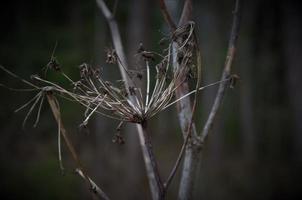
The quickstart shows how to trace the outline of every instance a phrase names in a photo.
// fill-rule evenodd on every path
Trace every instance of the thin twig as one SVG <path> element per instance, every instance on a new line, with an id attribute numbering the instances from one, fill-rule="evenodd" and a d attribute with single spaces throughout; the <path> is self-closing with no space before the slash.
<path id="1" fill-rule="evenodd" d="M 125 54 L 124 52 L 120 34 L 118 27 L 113 15 L 112 14 L 108 8 L 103 0 L 96 0 L 98 6 L 102 12 L 107 21 L 109 25 L 113 42 L 113 44 L 117 54 L 117 56 L 120 60 L 119 65 L 120 72 L 124 81 L 127 91 L 129 92 L 130 81 L 126 71 L 125 68 L 128 69 Z M 140 141 L 140 143 L 144 160 L 146 168 L 148 178 L 152 197 L 154 200 L 158 199 L 158 195 L 160 190 L 161 189 L 157 187 L 157 182 L 156 180 L 158 175 L 154 170 L 151 163 L 151 158 L 149 157 L 148 146 L 146 146 L 144 139 L 144 133 L 143 128 L 141 124 L 137 124 L 137 129 Z M 130 99 L 131 102 L 134 99 Z"/>
<path id="2" fill-rule="evenodd" d="M 165 0 L 159 0 L 161 10 L 162 14 L 163 15 L 166 22 L 171 30 L 172 31 L 173 31 L 177 28 L 173 20 L 172 19 L 170 14 L 168 10 L 167 9 L 166 5 Z"/>
<path id="3" fill-rule="evenodd" d="M 185 24 L 192 19 L 192 0 L 185 0 L 181 16 L 179 20 L 178 25 L 179 27 Z"/>
<path id="4" fill-rule="evenodd" d="M 167 190 L 176 173 L 181 161 L 184 154 L 184 151 L 186 147 L 190 137 L 190 134 L 186 134 L 188 135 L 186 136 L 185 141 L 184 141 L 179 154 L 177 159 L 167 179 L 164 184 L 165 190 Z"/>
<path id="5" fill-rule="evenodd" d="M 124 71 L 124 68 L 128 69 L 127 68 L 127 64 L 125 55 L 123 49 L 123 47 L 119 30 L 118 26 L 114 18 L 113 14 L 112 14 L 103 0 L 96 0 L 98 6 L 102 12 L 107 21 L 111 31 L 112 39 L 115 49 L 117 56 L 120 60 L 118 63 L 123 80 L 125 81 L 126 87 L 127 89 L 130 85 L 130 81 L 125 69 Z"/>
<path id="6" fill-rule="evenodd" d="M 60 128 L 60 134 L 62 135 L 67 147 L 76 163 L 77 163 L 79 169 L 82 173 L 82 177 L 86 180 L 90 188 L 95 189 L 96 187 L 94 182 L 91 182 L 91 180 L 88 176 L 86 172 L 84 170 L 83 166 L 73 145 L 67 134 L 67 132 L 63 125 L 61 117 L 61 114 L 59 109 L 59 105 L 58 105 L 55 97 L 53 96 L 52 91 L 47 91 L 46 93 L 47 99 L 51 109 L 59 128 Z M 101 190 L 93 190 L 96 194 L 96 195 L 102 199 L 109 200 L 108 196 Z"/>
<path id="7" fill-rule="evenodd" d="M 241 4 L 241 0 L 236 0 L 234 12 L 233 10 L 233 19 L 228 48 L 227 54 L 225 62 L 224 68 L 221 79 L 222 81 L 230 76 L 231 67 L 234 59 L 236 49 L 236 45 L 238 37 L 240 25 L 241 16 L 242 8 Z M 201 140 L 204 141 L 207 137 L 212 127 L 219 108 L 222 102 L 224 95 L 226 89 L 228 85 L 228 82 L 221 82 L 218 89 L 215 100 L 208 118 L 204 127 L 201 134 Z"/>
<path id="8" fill-rule="evenodd" d="M 89 176 L 88 179 L 90 183 L 92 191 L 101 198 L 106 199 L 104 200 L 109 200 L 109 199 L 102 189 L 98 187 L 98 186 Z M 77 173 L 84 179 L 86 179 L 85 175 L 84 175 L 83 171 L 80 171 L 82 170 L 78 168 L 74 171 Z"/>
<path id="9" fill-rule="evenodd" d="M 118 1 L 120 0 L 115 0 L 114 3 L 113 9 L 112 14 L 113 12 L 113 17 L 115 17 L 118 4 Z"/>

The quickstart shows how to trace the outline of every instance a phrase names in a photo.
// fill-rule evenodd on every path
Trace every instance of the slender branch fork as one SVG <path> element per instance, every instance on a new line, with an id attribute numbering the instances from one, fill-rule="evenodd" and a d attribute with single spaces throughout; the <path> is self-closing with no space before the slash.
<path id="1" fill-rule="evenodd" d="M 226 89 L 229 83 L 223 80 L 230 76 L 231 67 L 234 59 L 239 30 L 242 9 L 241 4 L 241 0 L 236 0 L 235 4 L 235 8 L 233 12 L 233 19 L 227 54 L 225 63 L 218 91 L 216 96 L 210 113 L 202 131 L 198 136 L 192 138 L 190 148 L 187 148 L 186 155 L 187 160 L 185 160 L 181 182 L 179 193 L 179 199 L 188 199 L 192 193 L 193 185 L 194 181 L 192 175 L 194 176 L 197 164 L 199 159 L 195 155 L 195 159 L 191 159 L 193 154 L 200 154 L 199 150 L 207 137 L 213 125 L 215 117 L 222 103 L 223 97 Z M 189 101 L 185 103 L 180 100 L 178 107 L 182 108 L 179 112 L 179 118 L 185 140 L 182 147 L 177 160 L 169 177 L 166 184 L 169 184 L 175 173 L 177 169 L 180 164 L 181 159 L 184 154 L 184 150 L 187 145 L 192 126 L 194 127 L 193 116 L 196 104 L 197 92 L 195 98 L 192 110 Z M 183 9 L 181 18 L 178 24 L 180 26 L 186 23 L 190 20 L 192 12 L 192 4 L 191 0 L 186 0 Z M 167 9 L 165 4 L 165 0 L 159 0 L 162 13 L 167 24 L 171 30 L 175 30 L 177 28 L 172 20 L 170 15 Z M 183 96 L 189 92 L 189 88 L 185 86 L 183 87 L 179 87 L 176 91 L 176 95 Z M 175 53 L 174 57 L 177 57 L 177 49 L 173 52 Z M 184 131 L 189 125 L 189 132 Z M 174 67 L 179 67 L 176 61 Z M 190 118 L 191 115 L 191 121 L 185 120 Z M 193 128 L 194 136 L 196 131 Z M 193 145 L 196 148 L 191 148 Z"/>
<path id="2" fill-rule="evenodd" d="M 193 107 L 190 106 L 190 101 L 179 100 L 180 107 L 185 111 L 180 115 L 188 120 L 180 119 L 184 137 L 184 142 L 175 164 L 166 182 L 162 182 L 158 169 L 157 163 L 152 148 L 151 139 L 147 132 L 146 126 L 147 122 L 143 122 L 142 125 L 137 125 L 141 145 L 148 176 L 153 199 L 163 199 L 166 191 L 174 176 L 186 149 L 188 142 L 197 144 L 200 147 L 208 134 L 222 100 L 223 94 L 229 82 L 225 81 L 230 75 L 230 70 L 234 55 L 236 42 L 239 29 L 239 19 L 238 14 L 240 6 L 240 0 L 237 0 L 234 13 L 233 25 L 229 44 L 229 48 L 225 66 L 219 89 L 213 106 L 211 112 L 202 132 L 201 136 L 198 136 L 193 119 L 196 108 L 198 89 L 200 87 L 201 61 L 200 52 L 197 45 L 197 52 L 198 76 Z M 121 73 L 126 85 L 130 85 L 129 80 L 125 73 L 125 67 L 127 70 L 127 66 L 125 56 L 123 49 L 117 24 L 114 19 L 114 17 L 109 10 L 103 0 L 97 0 L 97 4 L 102 11 L 108 23 L 110 28 L 115 49 L 116 49 L 118 57 L 122 58 L 122 62 L 120 68 Z M 179 25 L 184 25 L 190 20 L 192 12 L 192 4 L 191 0 L 186 0 L 184 6 L 181 18 L 179 21 Z M 175 31 L 177 28 L 170 15 L 165 4 L 164 0 L 160 0 L 160 6 L 164 17 L 169 26 L 171 31 Z M 189 89 L 185 82 L 180 85 L 184 85 L 184 87 L 180 86 L 175 90 L 176 96 L 181 97 L 186 95 L 189 93 Z M 176 62 L 178 51 L 176 50 L 172 56 L 173 58 L 174 67 L 182 67 Z M 147 82 L 147 93 L 145 105 L 146 107 L 148 105 L 149 97 L 149 80 Z M 194 155 L 193 149 L 187 149 L 191 158 L 193 153 Z M 149 69 L 148 62 L 147 65 L 147 78 L 149 79 Z M 188 165 L 189 167 L 196 166 L 196 163 Z M 193 177 L 190 178 L 189 184 L 192 184 Z M 197 42 L 197 38 L 194 32 L 196 44 Z M 189 162 L 198 162 L 195 160 L 190 160 Z M 193 138 L 191 138 L 191 133 L 193 130 Z M 189 173 L 192 176 L 192 172 Z M 187 188 L 191 189 L 193 188 L 187 187 Z"/>

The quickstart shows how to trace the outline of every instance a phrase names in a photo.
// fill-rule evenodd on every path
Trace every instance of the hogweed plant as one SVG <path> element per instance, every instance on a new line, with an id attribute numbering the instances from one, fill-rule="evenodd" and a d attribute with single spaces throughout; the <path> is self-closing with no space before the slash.
<path id="1" fill-rule="evenodd" d="M 75 81 L 63 72 L 63 70 L 53 56 L 47 65 L 45 71 L 49 70 L 53 70 L 60 74 L 68 80 L 72 87 L 68 88 L 62 86 L 58 83 L 49 80 L 38 75 L 32 75 L 31 79 L 39 82 L 39 85 L 21 78 L 2 66 L 0 66 L 1 69 L 31 87 L 28 91 L 39 91 L 36 95 L 25 104 L 16 110 L 16 112 L 21 110 L 32 104 L 24 120 L 23 126 L 36 105 L 39 107 L 36 121 L 34 125 L 35 127 L 39 120 L 40 112 L 43 102 L 45 94 L 52 92 L 59 96 L 82 105 L 86 108 L 85 114 L 85 118 L 82 125 L 86 126 L 93 113 L 96 113 L 123 122 L 142 123 L 186 97 L 206 88 L 220 83 L 221 82 L 233 80 L 236 76 L 232 76 L 220 81 L 195 89 L 178 99 L 174 99 L 175 90 L 187 79 L 196 79 L 195 75 L 197 70 L 196 62 L 193 61 L 196 42 L 193 40 L 194 22 L 191 22 L 186 25 L 178 29 L 172 34 L 171 41 L 167 49 L 162 50 L 166 55 L 144 50 L 141 44 L 137 54 L 145 61 L 145 70 L 133 71 L 123 68 L 131 81 L 131 86 L 126 86 L 122 80 L 111 82 L 103 78 L 101 72 L 101 68 L 95 68 L 88 64 L 84 63 L 79 66 L 79 70 L 80 80 Z M 176 69 L 172 69 L 171 52 L 172 41 L 176 41 L 178 37 L 184 38 L 178 50 L 183 54 L 177 58 L 181 63 L 180 67 Z M 114 49 L 107 50 L 107 58 L 106 62 L 109 64 L 122 64 Z M 139 85 L 146 85 L 146 89 L 138 87 L 134 79 L 136 78 L 141 80 L 143 76 L 141 71 L 146 71 L 146 84 Z M 160 62 L 154 66 L 150 66 L 156 56 L 160 58 Z M 151 89 L 151 79 L 155 79 L 155 85 Z M 151 77 L 151 68 L 155 70 L 155 75 Z"/>
<path id="2" fill-rule="evenodd" d="M 76 172 L 85 179 L 90 188 L 102 199 L 109 199 L 107 195 L 103 192 L 87 174 L 81 163 L 76 151 L 69 138 L 61 117 L 60 105 L 57 97 L 61 97 L 79 104 L 85 107 L 84 118 L 81 126 L 86 127 L 92 115 L 96 113 L 120 122 L 117 128 L 119 133 L 123 123 L 127 122 L 134 123 L 141 125 L 143 132 L 143 147 L 142 151 L 144 155 L 153 199 L 164 199 L 168 187 L 174 176 L 183 154 L 185 148 L 191 135 L 192 122 L 197 100 L 197 93 L 208 87 L 219 84 L 234 86 L 238 76 L 229 74 L 217 82 L 201 87 L 201 61 L 194 21 L 188 21 L 188 22 L 172 30 L 170 36 L 162 39 L 168 44 L 159 52 L 147 51 L 140 43 L 137 53 L 135 57 L 141 59 L 144 68 L 136 70 L 131 70 L 126 66 L 121 49 L 114 40 L 115 48 L 106 50 L 107 59 L 106 60 L 107 65 L 118 65 L 122 75 L 122 80 L 112 81 L 105 80 L 100 67 L 94 67 L 88 64 L 84 63 L 79 66 L 79 80 L 74 80 L 66 74 L 54 56 L 55 48 L 49 61 L 41 75 L 31 75 L 32 81 L 28 81 L 18 76 L 1 65 L 0 69 L 30 87 L 26 89 L 15 89 L 2 84 L 0 85 L 11 90 L 36 92 L 36 94 L 26 103 L 16 110 L 16 112 L 29 107 L 29 109 L 23 121 L 23 126 L 36 107 L 37 111 L 34 127 L 36 127 L 39 121 L 41 109 L 46 98 L 49 104 L 58 126 L 58 159 L 60 164 L 60 168 L 63 170 L 61 151 L 61 138 L 62 136 L 73 158 L 76 162 L 78 166 Z M 158 171 L 157 163 L 152 148 L 150 136 L 146 131 L 146 127 L 147 121 L 156 115 L 193 94 L 195 95 L 191 119 L 186 137 L 178 158 L 170 174 L 164 183 Z M 70 83 L 71 87 L 62 86 L 60 83 L 48 80 L 47 75 L 48 70 L 53 70 L 62 76 Z M 195 88 L 180 96 L 175 96 L 175 94 L 183 84 L 190 82 L 195 83 Z M 103 1 L 96 1 L 107 19 L 109 18 L 111 14 Z M 116 134 L 113 141 L 122 144 L 124 141 L 120 134 Z M 110 24 L 115 21 L 108 22 L 113 35 L 116 35 L 115 24 Z M 170 17 L 163 6 L 165 18 Z M 175 61 L 179 64 L 175 68 Z M 141 84 L 140 81 L 145 81 L 145 84 Z M 167 21 L 171 23 L 171 19 Z"/>

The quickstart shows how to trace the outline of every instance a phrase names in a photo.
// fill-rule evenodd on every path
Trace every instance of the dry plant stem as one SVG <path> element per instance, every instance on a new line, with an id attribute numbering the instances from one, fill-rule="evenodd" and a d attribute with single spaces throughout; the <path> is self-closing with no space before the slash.
<path id="1" fill-rule="evenodd" d="M 166 182 L 165 183 L 165 188 L 166 190 L 169 186 L 171 182 L 174 177 L 179 166 L 182 158 L 184 154 L 184 150 L 185 150 L 189 140 L 191 136 L 193 124 L 193 120 L 196 109 L 198 94 L 201 82 L 201 54 L 199 48 L 198 40 L 197 39 L 195 31 L 194 33 L 194 39 L 196 43 L 195 46 L 197 54 L 197 81 L 195 91 L 195 95 L 192 109 L 192 113 L 191 118 L 187 132 L 182 147 L 175 164 Z M 196 135 L 195 137 L 197 139 Z M 196 134 L 196 130 L 195 133 Z"/>
<path id="2" fill-rule="evenodd" d="M 69 138 L 62 122 L 61 115 L 57 102 L 51 91 L 49 92 L 47 92 L 47 99 L 53 114 L 58 125 L 60 129 L 60 134 L 62 135 L 67 147 L 76 163 L 77 163 L 79 169 L 78 169 L 81 173 L 81 175 L 85 180 L 90 188 L 92 188 L 93 192 L 101 199 L 109 200 L 108 196 L 89 178 L 84 170 L 79 158 L 74 147 Z"/>
<path id="3" fill-rule="evenodd" d="M 121 61 L 119 64 L 120 71 L 123 79 L 125 83 L 126 89 L 128 90 L 129 85 L 131 82 L 128 77 L 126 73 L 124 68 L 128 69 L 122 44 L 119 30 L 116 22 L 113 15 L 112 14 L 103 0 L 96 0 L 98 6 L 102 12 L 107 21 L 109 25 L 115 50 L 117 54 Z M 158 198 L 158 194 L 160 193 L 160 189 L 157 182 L 158 176 L 154 170 L 151 162 L 151 158 L 149 156 L 149 151 L 148 147 L 145 143 L 144 133 L 142 125 L 138 124 L 136 124 L 141 148 L 144 161 L 149 182 L 150 189 L 152 197 L 153 200 L 159 199 Z"/>
<path id="4" fill-rule="evenodd" d="M 115 20 L 114 16 L 108 8 L 104 1 L 105 0 L 96 0 L 98 6 L 102 12 L 104 16 L 107 21 L 110 28 L 113 44 L 118 57 L 121 60 L 118 63 L 120 70 L 120 72 L 127 88 L 129 87 L 131 82 L 125 70 L 123 69 L 126 68 L 127 70 L 127 64 L 125 55 L 123 49 L 123 47 L 119 30 L 118 26 Z"/>
<path id="5" fill-rule="evenodd" d="M 153 200 L 157 200 L 159 191 L 157 185 L 156 176 L 155 174 L 152 166 L 150 157 L 148 155 L 148 149 L 145 143 L 144 135 L 143 131 L 144 132 L 142 125 L 138 124 L 135 126 L 137 127 L 140 144 L 144 161 L 146 169 L 147 177 L 148 177 L 150 190 L 152 197 Z"/>
<path id="6" fill-rule="evenodd" d="M 179 194 L 178 199 L 190 199 L 191 197 L 195 175 L 196 170 L 199 162 L 199 156 L 197 156 L 200 148 L 200 144 L 198 139 L 196 130 L 195 125 L 192 121 L 193 111 L 192 113 L 191 103 L 189 97 L 182 100 L 177 104 L 178 112 L 178 116 L 184 139 L 188 133 L 189 127 L 191 127 L 191 136 L 188 141 L 185 150 L 182 172 L 179 189 Z M 191 0 L 186 0 L 185 4 L 183 9 L 181 18 L 179 22 L 179 26 L 186 24 L 191 18 L 192 3 Z M 181 97 L 189 92 L 189 87 L 187 82 L 184 82 L 175 92 L 177 98 Z M 175 41 L 173 44 L 173 67 L 176 68 L 180 67 L 177 61 L 178 53 L 177 48 L 178 50 L 178 45 Z"/>
<path id="7" fill-rule="evenodd" d="M 198 141 L 196 127 L 195 129 L 195 124 L 191 122 L 192 116 L 192 112 L 190 98 L 183 98 L 177 105 L 178 112 L 178 116 L 182 132 L 185 139 L 188 133 L 188 129 L 191 125 L 191 129 L 190 133 L 191 137 L 189 137 L 185 150 L 183 166 L 181 178 L 179 189 L 179 199 L 185 199 L 190 196 L 193 186 L 195 174 L 194 174 L 198 164 L 198 156 L 196 156 L 199 148 L 198 143 L 194 141 Z M 189 92 L 189 87 L 187 82 L 184 82 L 175 92 L 177 98 L 181 97 Z M 174 52 L 173 57 L 174 62 L 173 67 L 179 67 L 177 60 L 177 52 L 178 46 L 175 42 L 173 45 Z"/>
<path id="8" fill-rule="evenodd" d="M 185 98 L 177 103 L 178 112 L 178 116 L 183 135 L 184 139 L 185 137 L 185 152 L 182 173 L 179 190 L 179 199 L 190 199 L 191 197 L 193 186 L 195 174 L 200 158 L 198 155 L 201 148 L 201 144 L 199 139 L 197 133 L 193 119 L 193 115 L 194 111 L 191 107 L 191 103 L 189 98 Z M 190 21 L 192 17 L 192 0 L 186 0 L 184 4 L 181 17 L 178 24 L 179 27 L 182 26 Z M 175 92 L 176 98 L 180 98 L 189 92 L 189 87 L 187 82 L 184 82 Z M 177 61 L 178 53 L 177 49 L 179 48 L 178 44 L 175 41 L 173 44 L 173 66 L 175 70 L 180 67 Z M 171 173 L 175 173 L 174 170 L 176 171 L 181 159 L 182 158 L 183 150 L 181 150 L 179 157 Z M 165 9 L 161 9 L 163 14 L 168 11 Z M 193 108 L 195 109 L 196 103 L 196 95 Z M 200 56 L 197 61 L 200 62 Z M 171 24 L 166 20 L 167 24 Z M 201 73 L 199 68 L 198 73 Z M 174 174 L 171 174 L 173 179 Z M 170 27 L 171 30 L 174 27 Z M 198 87 L 199 82 L 196 86 Z M 200 76 L 200 74 L 197 75 Z"/>
<path id="9" fill-rule="evenodd" d="M 185 0 L 182 12 L 181 17 L 178 23 L 178 26 L 181 26 L 185 24 L 192 19 L 192 0 Z"/>
<path id="10" fill-rule="evenodd" d="M 164 184 L 165 190 L 167 190 L 175 175 L 179 166 L 180 166 L 180 163 L 184 154 L 184 151 L 189 140 L 190 133 L 189 135 L 188 133 L 183 144 L 181 148 L 180 152 L 176 161 L 167 179 Z"/>
<path id="11" fill-rule="evenodd" d="M 187 81 L 182 82 L 179 87 L 175 91 L 176 100 L 177 99 L 182 98 L 178 103 L 177 102 L 178 116 L 183 135 L 184 141 L 183 145 L 176 162 L 165 184 L 165 188 L 167 189 L 175 174 L 178 167 L 183 156 L 183 152 L 185 151 L 185 158 L 183 166 L 182 177 L 180 182 L 179 197 L 184 200 L 187 196 L 189 200 L 193 186 L 195 174 L 196 169 L 199 161 L 199 157 L 197 155 L 200 149 L 201 145 L 200 141 L 198 137 L 195 125 L 193 121 L 193 117 L 196 106 L 197 94 L 200 83 L 201 75 L 200 56 L 199 51 L 197 52 L 198 56 L 198 81 L 196 87 L 196 91 L 193 109 L 191 107 L 191 103 L 189 98 L 183 98 L 182 97 L 189 93 L 189 87 Z M 180 27 L 184 25 L 189 22 L 191 18 L 192 4 L 191 0 L 186 0 L 183 9 L 181 18 L 178 25 Z M 180 67 L 181 67 L 177 60 L 178 56 L 178 52 L 179 46 L 177 42 L 173 42 L 172 47 L 172 55 L 173 65 L 174 71 Z M 164 16 L 170 16 L 167 10 L 163 7 L 160 8 Z M 164 17 L 171 30 L 175 29 L 172 24 Z M 181 80 L 185 80 L 184 76 Z M 160 3 L 164 3 L 161 0 Z"/>
<path id="12" fill-rule="evenodd" d="M 91 178 L 87 176 L 88 179 L 90 183 L 92 191 L 95 193 L 96 193 L 96 195 L 102 199 L 106 200 L 110 200 L 107 196 L 97 185 Z M 86 180 L 86 178 L 83 172 L 84 171 L 79 170 L 81 169 L 76 169 L 76 171 L 75 172 L 81 177 Z"/>
<path id="13" fill-rule="evenodd" d="M 188 149 L 188 154 L 186 154 L 184 164 L 179 193 L 179 199 L 192 199 L 192 194 L 194 183 L 194 177 L 196 173 L 198 163 L 201 157 L 200 154 L 201 150 L 194 148 L 190 149 L 192 150 Z M 225 80 L 230 74 L 231 67 L 234 56 L 235 50 L 235 46 L 237 39 L 239 30 L 240 14 L 241 11 L 240 0 L 237 0 L 235 6 L 233 21 L 227 56 L 223 73 L 221 80 Z M 229 82 L 222 81 L 220 84 L 215 101 L 208 119 L 204 127 L 200 140 L 201 141 L 200 145 L 202 145 L 210 130 L 212 126 L 219 107 L 221 104 L 224 92 Z M 195 147 L 199 147 L 196 144 Z"/>
<path id="14" fill-rule="evenodd" d="M 161 200 L 165 198 L 165 189 L 162 181 L 160 175 L 156 159 L 154 154 L 152 145 L 151 138 L 147 130 L 147 123 L 146 121 L 142 123 L 142 127 L 144 136 L 145 145 L 150 159 L 150 163 L 152 167 L 152 171 L 154 172 L 155 176 L 155 178 L 158 190 L 157 198 L 155 199 Z"/>
<path id="15" fill-rule="evenodd" d="M 234 59 L 237 41 L 239 32 L 241 16 L 242 11 L 241 0 L 236 0 L 234 12 L 233 10 L 233 19 L 228 48 L 227 54 L 225 62 L 224 68 L 221 79 L 222 80 L 230 76 L 231 67 Z M 215 117 L 222 102 L 225 91 L 228 85 L 228 82 L 221 82 L 213 105 L 211 109 L 211 111 L 202 131 L 201 136 L 201 140 L 204 141 L 207 137 L 213 125 Z"/>
<path id="16" fill-rule="evenodd" d="M 161 10 L 163 17 L 164 15 L 165 20 L 169 26 L 169 28 L 172 30 L 170 31 L 174 31 L 176 28 L 176 26 L 171 17 L 170 14 L 167 9 L 165 2 L 165 0 L 159 0 Z"/>

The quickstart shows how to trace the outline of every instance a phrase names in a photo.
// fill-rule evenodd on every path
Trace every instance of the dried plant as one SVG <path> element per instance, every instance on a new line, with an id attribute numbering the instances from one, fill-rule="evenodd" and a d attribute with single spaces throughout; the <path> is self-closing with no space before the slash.
<path id="1" fill-rule="evenodd" d="M 85 171 L 63 125 L 59 103 L 56 96 L 62 97 L 86 107 L 85 117 L 81 125 L 85 127 L 94 113 L 99 114 L 120 121 L 113 142 L 123 144 L 124 140 L 120 132 L 125 121 L 141 125 L 141 138 L 142 150 L 147 168 L 153 199 L 164 199 L 167 189 L 171 182 L 181 161 L 184 151 L 191 137 L 191 130 L 194 129 L 193 118 L 196 107 L 198 92 L 213 85 L 220 84 L 220 88 L 211 113 L 201 136 L 194 138 L 203 142 L 208 134 L 209 128 L 213 121 L 227 85 L 233 88 L 239 76 L 230 74 L 230 67 L 234 53 L 234 41 L 230 43 L 231 54 L 227 57 L 226 68 L 220 81 L 201 87 L 201 61 L 195 29 L 195 22 L 188 21 L 177 28 L 166 9 L 164 1 L 160 1 L 164 16 L 172 31 L 170 37 L 162 39 L 160 43 L 164 40 L 168 41 L 168 45 L 159 53 L 148 51 L 140 44 L 136 55 L 144 64 L 144 68 L 140 70 L 129 70 L 124 61 L 121 44 L 117 45 L 119 40 L 119 34 L 116 26 L 113 22 L 109 11 L 103 1 L 97 0 L 99 6 L 107 19 L 111 19 L 110 25 L 116 49 L 110 48 L 106 50 L 107 57 L 106 61 L 108 65 L 118 65 L 121 71 L 122 80 L 112 81 L 105 80 L 100 67 L 97 68 L 85 63 L 79 65 L 79 80 L 75 81 L 66 74 L 54 56 L 56 45 L 49 61 L 44 70 L 44 76 L 34 75 L 30 76 L 33 81 L 25 80 L 0 65 L 0 69 L 30 87 L 26 89 L 14 89 L 1 84 L 0 85 L 11 90 L 36 92 L 33 98 L 16 110 L 17 112 L 30 106 L 23 122 L 23 127 L 36 106 L 38 109 L 34 126 L 38 124 L 43 103 L 46 97 L 58 125 L 58 156 L 60 167 L 63 171 L 61 152 L 61 135 L 78 166 L 77 173 L 86 180 L 89 186 L 100 198 L 109 199 L 107 195 L 92 181 Z M 184 141 L 177 160 L 167 180 L 163 183 L 159 174 L 149 135 L 146 131 L 147 121 L 164 110 L 188 97 L 195 93 L 193 106 L 186 115 L 190 119 L 185 125 L 187 129 L 183 129 Z M 70 83 L 71 87 L 67 88 L 56 82 L 47 79 L 47 70 L 52 70 L 60 74 Z M 195 89 L 182 91 L 181 87 L 190 81 L 195 84 Z M 186 1 L 184 8 L 189 8 L 190 1 Z M 238 33 L 236 25 L 231 36 Z M 143 80 L 147 80 L 145 84 L 137 84 Z M 138 87 L 138 85 L 145 85 L 145 89 Z M 237 24 L 238 18 L 233 21 Z"/>
<path id="2" fill-rule="evenodd" d="M 32 75 L 31 78 L 42 83 L 38 85 L 27 81 L 22 81 L 39 92 L 31 100 L 15 111 L 23 109 L 33 103 L 25 118 L 24 123 L 32 112 L 35 106 L 39 105 L 39 110 L 35 126 L 37 125 L 40 111 L 43 101 L 44 92 L 52 91 L 59 96 L 76 102 L 86 107 L 85 118 L 82 125 L 86 126 L 93 113 L 97 113 L 116 120 L 135 123 L 142 123 L 184 98 L 205 88 L 220 83 L 218 82 L 191 91 L 187 94 L 178 99 L 173 99 L 175 91 L 186 79 L 194 79 L 197 69 L 194 59 L 194 54 L 196 49 L 194 37 L 194 22 L 190 22 L 184 26 L 177 29 L 172 35 L 170 39 L 171 41 L 167 48 L 162 51 L 166 55 L 144 50 L 141 45 L 138 54 L 144 61 L 146 74 L 146 88 L 138 88 L 134 78 L 142 76 L 140 71 L 131 71 L 125 68 L 124 69 L 129 78 L 132 82 L 132 86 L 126 87 L 123 81 L 118 81 L 112 82 L 105 80 L 102 76 L 100 68 L 95 68 L 88 64 L 84 63 L 79 66 L 79 70 L 80 80 L 75 81 L 63 72 L 63 70 L 53 56 L 47 66 L 47 69 L 51 69 L 59 73 L 71 83 L 72 87 L 68 89 L 55 82 L 46 79 L 38 75 Z M 172 42 L 178 42 L 180 47 L 177 60 L 181 63 L 179 68 L 173 70 L 171 59 Z M 118 62 L 122 64 L 113 48 L 107 51 L 107 64 L 115 64 Z M 155 84 L 151 90 L 151 69 L 155 69 Z M 152 66 L 156 56 L 161 60 L 157 64 Z M 2 67 L 1 69 L 16 77 L 13 73 Z M 228 78 L 221 81 L 228 81 Z"/>

